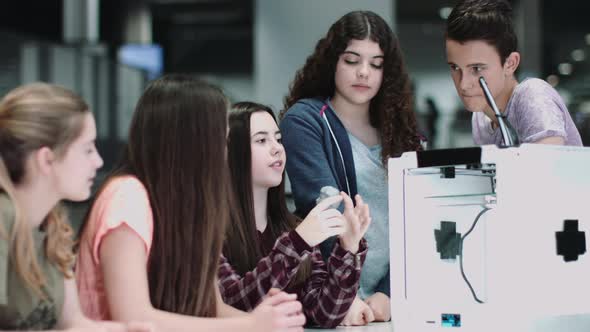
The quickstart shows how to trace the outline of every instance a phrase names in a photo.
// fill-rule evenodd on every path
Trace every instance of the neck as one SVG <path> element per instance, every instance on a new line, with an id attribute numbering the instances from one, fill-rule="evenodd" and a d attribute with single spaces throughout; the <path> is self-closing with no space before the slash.
<path id="1" fill-rule="evenodd" d="M 256 227 L 258 231 L 262 232 L 266 229 L 268 220 L 267 215 L 268 193 L 268 188 L 255 187 L 253 190 L 253 198 Z"/>
<path id="2" fill-rule="evenodd" d="M 15 199 L 19 202 L 19 206 L 25 214 L 25 217 L 31 227 L 37 227 L 41 225 L 49 213 L 59 201 L 56 197 L 56 195 L 48 195 L 48 190 L 42 188 L 41 184 L 37 185 L 31 184 L 24 184 L 15 187 Z"/>
<path id="3" fill-rule="evenodd" d="M 514 90 L 518 83 L 513 76 L 507 83 L 504 88 L 501 92 L 496 98 L 495 102 L 501 113 L 501 114 L 505 114 L 506 108 Z M 492 120 L 493 127 L 495 128 L 499 126 L 498 120 L 492 108 L 488 105 L 484 110 L 485 115 Z"/>
<path id="4" fill-rule="evenodd" d="M 370 123 L 369 110 L 370 102 L 363 104 L 353 104 L 348 101 L 344 98 L 339 95 L 340 94 L 336 94 L 332 97 L 331 102 L 335 109 L 334 110 L 338 115 L 339 119 L 342 121 L 346 128 L 355 127 L 363 127 L 371 124 Z"/>

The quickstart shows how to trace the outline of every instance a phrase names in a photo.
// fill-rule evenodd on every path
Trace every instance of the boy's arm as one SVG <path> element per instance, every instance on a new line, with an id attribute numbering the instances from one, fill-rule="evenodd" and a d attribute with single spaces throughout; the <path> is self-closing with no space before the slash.
<path id="1" fill-rule="evenodd" d="M 550 136 L 552 137 L 547 137 L 539 140 L 533 143 L 542 144 L 559 145 L 563 145 L 565 144 L 565 140 L 563 137 L 559 136 Z"/>

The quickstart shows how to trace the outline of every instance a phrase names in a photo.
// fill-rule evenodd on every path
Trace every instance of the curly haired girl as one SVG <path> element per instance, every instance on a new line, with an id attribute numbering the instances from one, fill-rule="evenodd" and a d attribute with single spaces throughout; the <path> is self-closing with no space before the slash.
<path id="1" fill-rule="evenodd" d="M 280 125 L 285 149 L 288 156 L 286 166 L 291 183 L 298 215 L 303 217 L 312 209 L 322 187 L 332 186 L 344 191 L 351 197 L 360 194 L 370 206 L 373 222 L 365 236 L 370 249 L 362 272 L 359 296 L 366 301 L 356 300 L 343 324 L 362 324 L 367 322 L 365 313 L 371 309 L 376 320 L 389 320 L 389 266 L 386 162 L 388 158 L 400 156 L 404 151 L 414 151 L 421 148 L 415 117 L 412 107 L 411 83 L 405 68 L 398 40 L 389 26 L 379 15 L 369 11 L 354 11 L 345 15 L 333 24 L 324 38 L 320 39 L 313 53 L 297 73 L 284 103 L 285 109 L 281 115 L 282 120 Z M 326 241 L 324 245 L 325 253 L 331 252 L 332 241 Z"/>

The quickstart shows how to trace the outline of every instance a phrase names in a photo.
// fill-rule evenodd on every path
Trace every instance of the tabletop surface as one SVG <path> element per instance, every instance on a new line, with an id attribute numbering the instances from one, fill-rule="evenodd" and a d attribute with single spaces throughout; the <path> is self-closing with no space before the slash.
<path id="1" fill-rule="evenodd" d="M 586 332 L 590 331 L 590 314 L 585 315 L 581 315 L 563 316 L 557 319 L 547 319 L 540 321 L 527 331 L 540 332 Z M 326 332 L 330 331 L 351 332 L 393 332 L 393 325 L 390 321 L 385 323 L 372 323 L 367 326 L 349 327 L 338 327 L 334 329 L 305 328 L 305 332 L 320 331 Z M 442 329 L 445 331 L 448 329 L 444 328 Z M 504 332 L 508 330 L 503 330 Z"/>
<path id="2" fill-rule="evenodd" d="M 329 329 L 307 328 L 305 330 L 306 332 L 317 331 L 321 331 L 326 332 L 331 331 L 354 332 L 392 332 L 392 322 L 387 322 L 385 323 L 372 323 L 367 326 L 345 327 L 338 327 L 334 329 Z"/>

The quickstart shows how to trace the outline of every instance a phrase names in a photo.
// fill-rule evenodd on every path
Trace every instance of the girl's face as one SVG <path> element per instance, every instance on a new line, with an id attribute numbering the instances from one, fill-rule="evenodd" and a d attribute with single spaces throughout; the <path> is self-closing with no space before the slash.
<path id="1" fill-rule="evenodd" d="M 281 139 L 281 134 L 277 125 L 271 115 L 263 111 L 252 113 L 250 120 L 250 135 L 251 153 L 253 188 L 270 188 L 278 186 L 282 180 L 285 163 L 285 154 Z"/>
<path id="2" fill-rule="evenodd" d="M 55 186 L 62 199 L 77 201 L 85 200 L 90 196 L 92 184 L 96 175 L 96 171 L 103 165 L 103 161 L 100 156 L 95 146 L 96 132 L 95 122 L 92 114 L 89 112 L 83 116 L 83 127 L 80 135 L 69 146 L 66 151 L 64 156 L 55 162 L 52 166 L 52 170 L 55 181 Z"/>
<path id="3" fill-rule="evenodd" d="M 378 43 L 374 42 L 368 38 L 363 40 L 352 39 L 345 50 L 340 56 L 336 65 L 335 80 L 336 89 L 334 98 L 342 98 L 351 104 L 362 105 L 369 103 L 374 96 L 378 93 L 382 83 L 384 55 Z"/>

